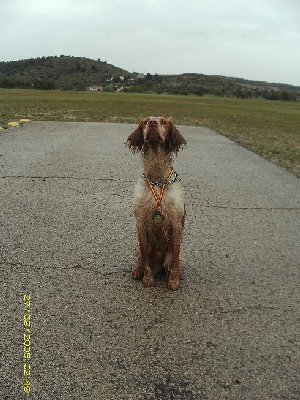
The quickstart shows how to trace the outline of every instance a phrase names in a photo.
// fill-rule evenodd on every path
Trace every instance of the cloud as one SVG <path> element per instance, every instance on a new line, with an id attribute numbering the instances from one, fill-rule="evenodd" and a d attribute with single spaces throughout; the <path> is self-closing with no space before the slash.
<path id="1" fill-rule="evenodd" d="M 164 73 L 200 72 L 208 74 L 221 74 L 256 79 L 278 81 L 299 84 L 300 55 L 298 50 L 300 39 L 300 3 L 296 0 L 246 0 L 242 1 L 234 0 L 190 0 L 186 2 L 179 0 L 131 0 L 125 1 L 115 0 L 0 0 L 0 40 L 1 56 L 3 60 L 17 59 L 44 55 L 67 54 L 102 59 L 124 68 L 143 72 Z"/>

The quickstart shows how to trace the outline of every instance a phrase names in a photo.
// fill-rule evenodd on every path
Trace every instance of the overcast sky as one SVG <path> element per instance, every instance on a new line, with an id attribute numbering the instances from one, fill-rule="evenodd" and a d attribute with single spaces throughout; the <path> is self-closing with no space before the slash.
<path id="1" fill-rule="evenodd" d="M 62 54 L 100 59 L 130 71 L 171 74 L 189 72 L 233 76 L 251 79 L 300 85 L 300 0 L 122 0 L 0 0 L 0 61 L 7 61 L 42 56 Z"/>

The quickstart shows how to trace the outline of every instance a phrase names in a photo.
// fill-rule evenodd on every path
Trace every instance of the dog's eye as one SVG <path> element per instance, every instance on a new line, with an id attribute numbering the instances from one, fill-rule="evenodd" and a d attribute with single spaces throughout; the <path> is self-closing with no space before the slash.
<path id="1" fill-rule="evenodd" d="M 165 130 L 169 129 L 170 125 L 168 121 L 165 120 L 161 122 L 161 123 Z"/>

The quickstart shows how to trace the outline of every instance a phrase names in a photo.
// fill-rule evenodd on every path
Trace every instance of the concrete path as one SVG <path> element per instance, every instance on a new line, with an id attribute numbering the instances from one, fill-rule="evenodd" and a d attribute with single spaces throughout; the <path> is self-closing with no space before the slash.
<path id="1" fill-rule="evenodd" d="M 187 150 L 179 153 L 176 165 L 186 191 L 187 207 L 187 222 L 183 244 L 183 253 L 186 273 L 180 291 L 167 292 L 163 280 L 155 288 L 144 289 L 140 282 L 131 281 L 130 273 L 135 257 L 136 234 L 131 204 L 133 187 L 140 170 L 139 156 L 131 154 L 123 145 L 134 126 L 126 124 L 36 122 L 18 129 L 11 129 L 0 134 L 0 176 L 1 350 L 1 399 L 23 399 L 23 294 L 31 294 L 30 361 L 30 400 L 79 400 L 83 399 L 100 400 L 223 400 L 299 400 L 300 396 L 300 292 L 299 288 L 300 276 L 300 184 L 296 177 L 223 137 L 203 128 L 180 127 L 188 142 Z"/>

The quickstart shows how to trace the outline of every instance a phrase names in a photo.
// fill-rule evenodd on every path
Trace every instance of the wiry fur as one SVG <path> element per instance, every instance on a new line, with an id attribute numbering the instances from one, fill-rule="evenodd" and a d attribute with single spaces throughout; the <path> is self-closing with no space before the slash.
<path id="1" fill-rule="evenodd" d="M 137 263 L 132 273 L 133 279 L 142 279 L 145 287 L 153 286 L 155 282 L 155 276 L 164 268 L 168 276 L 168 288 L 174 290 L 179 288 L 182 271 L 182 266 L 180 260 L 180 247 L 185 215 L 184 195 L 182 185 L 177 181 L 166 187 L 161 205 L 161 209 L 164 219 L 162 223 L 156 224 L 151 220 L 156 209 L 156 203 L 145 179 L 140 177 L 135 188 L 134 199 L 134 209 L 137 225 L 139 248 Z M 181 147 L 185 145 L 186 141 L 170 120 L 163 118 L 149 117 L 141 121 L 138 127 L 128 138 L 127 143 L 130 149 L 134 151 L 141 151 L 145 174 L 149 179 L 162 182 L 166 180 L 173 162 L 172 155 L 177 153 Z M 161 188 L 154 185 L 155 192 L 159 195 Z"/>

